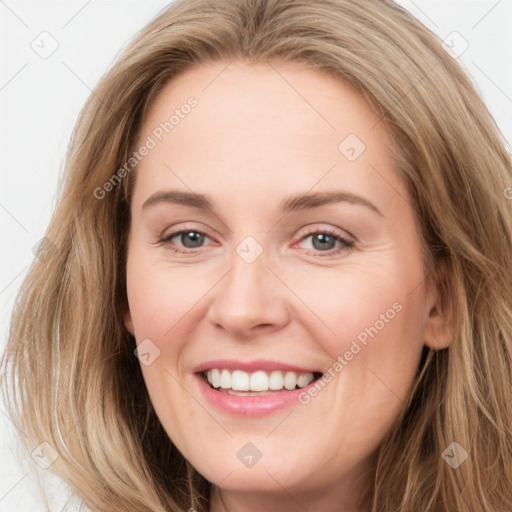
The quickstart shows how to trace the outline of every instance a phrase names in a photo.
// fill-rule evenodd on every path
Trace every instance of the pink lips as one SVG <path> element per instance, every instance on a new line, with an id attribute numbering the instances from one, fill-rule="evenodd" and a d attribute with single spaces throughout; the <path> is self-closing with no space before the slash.
<path id="1" fill-rule="evenodd" d="M 306 392 L 310 386 L 315 385 L 315 380 L 303 388 L 290 391 L 286 390 L 266 395 L 254 396 L 243 396 L 233 395 L 210 387 L 202 373 L 213 368 L 234 370 L 238 369 L 248 372 L 252 372 L 260 370 L 269 371 L 275 370 L 286 371 L 293 371 L 299 373 L 315 373 L 316 370 L 307 369 L 291 365 L 287 365 L 273 361 L 259 360 L 247 362 L 228 360 L 216 360 L 203 363 L 193 368 L 194 376 L 203 395 L 214 407 L 231 414 L 245 416 L 260 416 L 268 414 L 294 404 L 300 405 L 298 398 L 300 394 Z"/>
<path id="2" fill-rule="evenodd" d="M 215 407 L 226 413 L 244 416 L 260 416 L 268 414 L 294 404 L 300 405 L 298 398 L 300 393 L 308 392 L 306 390 L 316 382 L 314 381 L 304 388 L 290 391 L 283 391 L 267 395 L 257 396 L 239 396 L 233 395 L 211 388 L 205 379 L 199 374 L 193 375 L 197 380 L 199 388 L 207 400 Z"/>

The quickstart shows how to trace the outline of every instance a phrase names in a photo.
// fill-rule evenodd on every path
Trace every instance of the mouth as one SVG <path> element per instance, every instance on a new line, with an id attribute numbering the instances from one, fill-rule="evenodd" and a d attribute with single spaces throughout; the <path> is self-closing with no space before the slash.
<path id="1" fill-rule="evenodd" d="M 306 372 L 275 370 L 270 371 L 260 370 L 249 372 L 237 369 L 217 368 L 213 368 L 196 373 L 213 390 L 230 395 L 250 397 L 248 396 L 261 396 L 285 393 L 301 389 L 313 383 L 322 376 L 322 372 Z"/>

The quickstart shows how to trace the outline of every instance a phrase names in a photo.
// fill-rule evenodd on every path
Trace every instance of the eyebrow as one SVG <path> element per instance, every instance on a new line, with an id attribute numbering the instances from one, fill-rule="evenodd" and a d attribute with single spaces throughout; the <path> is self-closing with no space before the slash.
<path id="1" fill-rule="evenodd" d="M 379 215 L 385 217 L 373 203 L 362 197 L 352 193 L 344 191 L 329 191 L 294 195 L 284 199 L 280 204 L 280 211 L 284 214 L 295 211 L 311 209 L 330 204 L 342 202 L 367 207 Z M 173 190 L 163 190 L 155 193 L 148 198 L 142 206 L 142 210 L 161 204 L 177 204 L 194 208 L 206 211 L 214 212 L 213 203 L 209 197 L 202 194 Z"/>

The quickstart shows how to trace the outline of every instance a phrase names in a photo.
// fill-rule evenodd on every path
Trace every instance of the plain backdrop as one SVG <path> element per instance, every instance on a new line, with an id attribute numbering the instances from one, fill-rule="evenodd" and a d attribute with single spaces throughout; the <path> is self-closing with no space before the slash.
<path id="1" fill-rule="evenodd" d="M 71 132 L 79 112 L 92 89 L 130 39 L 169 2 L 159 1 L 70 0 L 53 2 L 0 0 L 0 121 L 1 188 L 0 193 L 1 263 L 0 280 L 0 353 L 4 350 L 15 295 L 34 256 L 32 249 L 43 236 L 55 203 L 57 183 Z M 401 4 L 438 35 L 452 44 L 459 53 L 465 49 L 459 58 L 482 96 L 507 140 L 512 142 L 512 31 L 512 0 L 441 1 L 421 0 L 399 0 Z M 23 455 L 4 405 L 0 401 L 0 512 L 41 512 L 47 510 L 42 501 L 29 457 Z M 41 469 L 51 500 L 51 511 L 78 510 L 77 501 L 66 502 L 67 490 L 64 484 Z"/>

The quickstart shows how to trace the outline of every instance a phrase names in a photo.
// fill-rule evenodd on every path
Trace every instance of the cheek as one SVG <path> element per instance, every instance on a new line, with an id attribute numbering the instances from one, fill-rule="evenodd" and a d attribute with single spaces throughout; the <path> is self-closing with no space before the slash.
<path id="1" fill-rule="evenodd" d="M 364 268 L 354 266 L 333 272 L 328 278 L 317 281 L 302 279 L 295 281 L 297 291 L 303 301 L 316 316 L 310 315 L 309 329 L 312 337 L 330 358 L 331 374 L 342 377 L 335 379 L 341 396 L 345 397 L 346 403 L 351 403 L 350 397 L 358 397 L 368 405 L 370 415 L 372 408 L 379 408 L 379 401 L 391 401 L 399 404 L 406 396 L 416 374 L 423 345 L 424 313 L 425 309 L 423 286 L 416 286 L 422 280 L 422 266 L 420 257 L 413 265 L 407 265 L 407 273 L 403 265 L 390 260 L 381 260 L 381 264 L 369 265 Z"/>
<path id="2" fill-rule="evenodd" d="M 294 289 L 301 300 L 314 314 L 315 321 L 310 325 L 323 340 L 331 340 L 333 347 L 344 348 L 347 341 L 358 338 L 363 344 L 369 332 L 391 330 L 390 327 L 402 328 L 404 324 L 418 327 L 422 322 L 422 310 L 421 289 L 411 293 L 414 287 L 415 275 L 405 275 L 398 267 L 391 265 L 370 266 L 335 269 L 329 274 L 318 274 L 314 280 L 314 273 L 301 277 L 295 276 Z M 399 344 L 400 338 L 393 341 Z"/>
<path id="3" fill-rule="evenodd" d="M 187 438 L 187 433 L 175 419 L 182 416 L 184 411 L 188 411 L 190 421 L 205 419 L 200 416 L 201 412 L 190 407 L 190 401 L 182 386 L 185 370 L 182 355 L 190 337 L 191 326 L 200 322 L 203 315 L 200 310 L 201 299 L 208 289 L 208 284 L 183 267 L 178 269 L 161 262 L 148 261 L 134 251 L 128 261 L 127 270 L 127 289 L 130 311 L 135 331 L 135 337 L 139 346 L 149 340 L 149 353 L 158 355 L 147 365 L 141 360 L 141 367 L 146 387 L 155 410 L 168 435 L 173 439 Z"/>
<path id="4" fill-rule="evenodd" d="M 205 295 L 215 284 L 215 274 L 212 278 L 212 272 L 205 272 L 201 274 L 189 268 L 173 268 L 161 262 L 154 262 L 144 265 L 143 259 L 135 257 L 128 263 L 127 272 L 127 288 L 130 311 L 135 330 L 137 340 L 145 338 L 154 338 L 155 343 L 160 343 L 167 338 L 181 339 L 177 335 L 197 314 L 201 300 Z M 166 346 L 160 346 L 160 350 L 165 350 Z"/>

